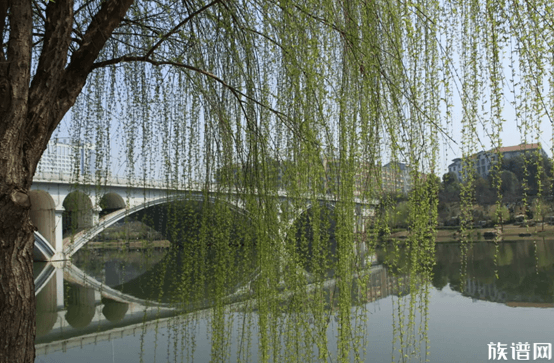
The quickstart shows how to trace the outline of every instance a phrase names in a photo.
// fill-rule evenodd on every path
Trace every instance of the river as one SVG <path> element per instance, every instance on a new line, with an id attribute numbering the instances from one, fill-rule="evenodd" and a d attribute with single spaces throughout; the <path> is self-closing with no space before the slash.
<path id="1" fill-rule="evenodd" d="M 411 280 L 402 268 L 402 258 L 390 267 L 390 250 L 377 250 L 360 278 L 367 283 L 352 297 L 352 346 L 348 360 L 367 362 L 480 362 L 503 359 L 504 352 L 508 361 L 530 360 L 547 361 L 554 338 L 554 240 L 503 242 L 497 248 L 490 242 L 475 243 L 463 248 L 457 243 L 437 243 L 431 281 Z M 176 269 L 182 261 L 179 250 L 154 250 L 147 251 L 81 251 L 69 265 L 35 264 L 35 276 L 47 276 L 37 296 L 37 363 L 85 362 L 256 362 L 260 360 L 260 318 L 253 286 L 254 269 L 230 289 L 222 304 L 212 307 L 209 297 L 200 294 L 202 303 L 182 302 L 183 285 L 175 283 L 180 275 Z M 325 310 L 318 314 L 310 311 L 286 310 L 291 298 L 282 290 L 279 305 L 280 316 L 274 320 L 276 329 L 270 348 L 269 361 L 321 361 L 336 362 L 339 310 L 331 301 L 336 282 L 332 277 L 323 283 Z"/>

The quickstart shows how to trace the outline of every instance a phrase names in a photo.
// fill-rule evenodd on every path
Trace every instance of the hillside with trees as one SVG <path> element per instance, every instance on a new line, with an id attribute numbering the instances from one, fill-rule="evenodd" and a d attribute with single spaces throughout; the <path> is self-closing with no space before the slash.
<path id="1" fill-rule="evenodd" d="M 493 224 L 497 222 L 496 211 L 499 198 L 503 209 L 504 221 L 512 221 L 516 215 L 524 214 L 528 219 L 537 218 L 542 219 L 552 213 L 552 187 L 553 173 L 552 162 L 548 159 L 540 158 L 533 154 L 526 154 L 503 160 L 499 170 L 493 168 L 486 179 L 476 173 L 473 176 L 474 222 L 483 220 Z M 455 173 L 450 172 L 443 175 L 439 191 L 439 223 L 447 224 L 456 224 L 455 219 L 460 215 L 460 198 L 463 182 L 457 178 Z M 495 173 L 499 173 L 500 187 L 500 194 L 495 184 Z M 538 212 L 539 216 L 535 216 Z"/>

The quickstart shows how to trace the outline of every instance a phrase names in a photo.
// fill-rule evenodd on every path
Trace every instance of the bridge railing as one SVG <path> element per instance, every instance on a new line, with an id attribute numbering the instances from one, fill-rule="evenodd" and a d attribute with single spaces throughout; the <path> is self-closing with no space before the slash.
<path id="1" fill-rule="evenodd" d="M 99 178 L 95 175 L 88 174 L 82 175 L 78 175 L 74 173 L 68 173 L 63 171 L 45 170 L 38 170 L 34 176 L 33 181 L 40 182 L 57 182 L 71 184 L 96 185 L 125 186 L 123 187 L 143 187 L 161 189 L 175 189 L 179 190 L 195 188 L 199 188 L 202 184 L 198 183 L 177 183 L 170 181 L 158 179 L 147 179 L 136 177 L 130 178 L 116 175 L 114 176 L 103 176 Z"/>
<path id="2" fill-rule="evenodd" d="M 147 179 L 135 177 L 131 178 L 120 176 L 103 176 L 98 179 L 96 175 L 78 175 L 61 171 L 38 170 L 35 174 L 33 180 L 37 182 L 48 182 L 53 183 L 58 182 L 62 183 L 88 185 L 101 185 L 141 188 L 168 189 L 181 191 L 185 190 L 190 191 L 198 191 L 206 189 L 206 184 L 201 182 L 176 183 L 172 181 L 156 179 Z M 242 188 L 224 188 L 216 183 L 212 183 L 207 188 L 209 192 L 218 192 L 234 194 L 241 194 L 246 192 L 254 194 L 258 194 L 258 190 L 242 190 Z M 379 204 L 379 199 L 374 199 L 369 201 L 359 196 L 354 195 L 354 202 L 358 204 Z M 289 197 L 287 189 L 280 189 L 269 193 L 274 197 Z M 337 200 L 336 196 L 332 195 L 321 195 L 316 198 L 322 200 L 333 201 Z M 302 199 L 313 199 L 313 195 L 308 193 L 305 195 L 296 196 Z"/>

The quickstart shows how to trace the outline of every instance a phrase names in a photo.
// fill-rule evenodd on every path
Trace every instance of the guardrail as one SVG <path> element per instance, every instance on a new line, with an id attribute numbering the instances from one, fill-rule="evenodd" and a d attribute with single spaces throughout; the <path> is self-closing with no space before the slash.
<path id="1" fill-rule="evenodd" d="M 62 171 L 48 171 L 40 170 L 35 173 L 33 180 L 35 182 L 50 182 L 55 183 L 57 182 L 70 184 L 89 185 L 96 185 L 100 186 L 105 185 L 131 187 L 142 187 L 162 189 L 175 189 L 177 190 L 201 188 L 204 184 L 196 182 L 192 183 L 177 183 L 171 180 L 149 179 L 136 177 L 130 178 L 122 176 L 118 176 L 98 177 L 94 175 L 87 174 L 83 175 L 77 175 L 73 173 L 66 173 Z"/>

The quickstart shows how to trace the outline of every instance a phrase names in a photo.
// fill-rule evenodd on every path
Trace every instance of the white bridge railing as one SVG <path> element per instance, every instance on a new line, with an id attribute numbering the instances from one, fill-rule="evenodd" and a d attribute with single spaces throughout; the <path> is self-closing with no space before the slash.
<path id="1" fill-rule="evenodd" d="M 177 183 L 171 180 L 151 179 L 147 179 L 138 177 L 112 176 L 98 176 L 89 174 L 81 175 L 77 175 L 74 173 L 68 173 L 61 171 L 55 171 L 37 170 L 33 178 L 33 182 L 61 183 L 97 186 L 107 185 L 111 186 L 134 187 L 139 188 L 172 189 L 180 190 L 187 189 L 196 189 L 200 190 L 205 184 L 194 182 L 185 183 L 181 182 Z"/>

